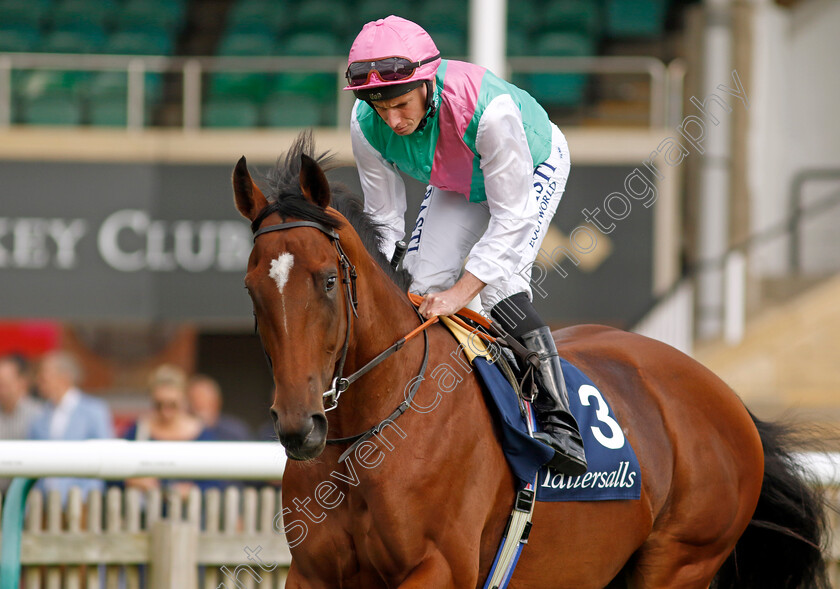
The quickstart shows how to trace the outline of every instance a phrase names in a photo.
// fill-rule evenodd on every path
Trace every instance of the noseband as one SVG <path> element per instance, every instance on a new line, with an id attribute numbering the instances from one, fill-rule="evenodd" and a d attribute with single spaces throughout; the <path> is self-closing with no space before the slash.
<path id="1" fill-rule="evenodd" d="M 353 443 L 339 458 L 339 462 L 343 461 L 360 443 L 379 432 L 381 428 L 395 420 L 409 407 L 423 379 L 428 361 L 429 345 L 425 327 L 431 324 L 434 320 L 427 321 L 414 309 L 421 321 L 421 328 L 416 329 L 379 354 L 350 376 L 344 377 L 343 370 L 348 351 L 353 317 L 358 317 L 357 308 L 356 270 L 341 246 L 339 236 L 335 230 L 315 221 L 294 221 L 256 228 L 275 209 L 270 205 L 252 221 L 253 241 L 263 234 L 301 227 L 308 227 L 317 229 L 327 236 L 335 246 L 339 260 L 341 280 L 345 287 L 345 298 L 347 313 L 347 326 L 339 362 L 336 366 L 330 389 L 323 393 L 324 410 L 329 411 L 336 408 L 341 394 L 348 389 L 350 385 L 403 346 L 410 339 L 422 331 L 424 336 L 424 357 L 419 373 L 419 378 L 415 378 L 408 394 L 404 400 L 390 416 L 365 432 L 353 436 L 326 440 L 330 444 Z M 266 354 L 270 364 L 270 357 Z"/>

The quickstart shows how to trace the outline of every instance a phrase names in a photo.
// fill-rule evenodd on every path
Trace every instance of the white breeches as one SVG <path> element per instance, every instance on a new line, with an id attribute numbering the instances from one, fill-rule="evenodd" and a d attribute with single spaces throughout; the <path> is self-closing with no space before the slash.
<path id="1" fill-rule="evenodd" d="M 410 291 L 422 295 L 445 290 L 453 286 L 461 274 L 464 261 L 473 247 L 486 231 L 490 218 L 487 202 L 475 203 L 469 201 L 461 194 L 429 186 L 426 191 L 418 218 L 415 224 L 403 266 L 413 274 L 413 280 Z M 530 281 L 531 269 L 563 193 L 570 169 L 570 158 L 567 143 L 562 133 L 554 126 L 551 155 L 535 168 L 529 197 L 538 200 L 537 214 L 532 220 L 533 229 L 524 242 L 507 245 L 521 250 L 522 258 L 510 277 L 500 283 L 489 283 L 481 292 L 481 305 L 488 314 L 494 305 L 503 299 L 519 292 L 525 292 L 531 297 Z"/>

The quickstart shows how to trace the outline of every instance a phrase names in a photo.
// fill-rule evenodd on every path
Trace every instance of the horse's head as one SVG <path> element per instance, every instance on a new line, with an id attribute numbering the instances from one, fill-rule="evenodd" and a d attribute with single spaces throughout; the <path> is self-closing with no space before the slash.
<path id="1" fill-rule="evenodd" d="M 286 160 L 285 182 L 275 187 L 278 191 L 270 203 L 250 177 L 244 156 L 236 166 L 232 177 L 236 207 L 242 215 L 251 221 L 256 238 L 249 260 L 245 284 L 252 300 L 259 333 L 271 366 L 275 388 L 274 400 L 271 410 L 276 432 L 289 457 L 299 460 L 316 458 L 325 448 L 327 428 L 323 396 L 331 387 L 337 365 L 341 362 L 347 343 L 348 322 L 344 319 L 350 311 L 351 301 L 350 291 L 341 280 L 350 272 L 341 266 L 342 251 L 337 241 L 337 230 L 343 223 L 338 213 L 329 208 L 330 188 L 322 168 L 311 157 L 297 151 Z"/>

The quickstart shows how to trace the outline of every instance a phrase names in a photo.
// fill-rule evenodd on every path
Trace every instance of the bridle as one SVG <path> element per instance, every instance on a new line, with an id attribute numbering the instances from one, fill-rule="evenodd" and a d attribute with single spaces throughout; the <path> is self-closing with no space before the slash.
<path id="1" fill-rule="evenodd" d="M 341 281 L 344 286 L 347 328 L 339 360 L 336 365 L 330 389 L 323 393 L 324 411 L 330 411 L 337 407 L 340 396 L 353 383 L 401 348 L 404 344 L 422 331 L 424 336 L 424 357 L 418 376 L 413 379 L 409 393 L 393 413 L 375 426 L 357 435 L 325 440 L 329 444 L 351 443 L 350 447 L 340 456 L 339 462 L 343 461 L 358 445 L 381 430 L 381 428 L 397 419 L 410 406 L 422 380 L 428 363 L 429 349 L 428 335 L 424 329 L 435 322 L 437 318 L 426 320 L 414 309 L 421 321 L 421 325 L 386 349 L 349 376 L 342 376 L 348 351 L 353 322 L 353 317 L 358 317 L 357 308 L 358 304 L 356 284 L 357 274 L 355 268 L 342 248 L 338 233 L 333 229 L 315 221 L 292 221 L 258 228 L 267 216 L 277 210 L 270 204 L 257 215 L 251 225 L 254 243 L 263 234 L 303 227 L 316 228 L 330 239 L 334 246 L 338 255 Z M 270 358 L 264 348 L 269 364 L 272 364 Z"/>

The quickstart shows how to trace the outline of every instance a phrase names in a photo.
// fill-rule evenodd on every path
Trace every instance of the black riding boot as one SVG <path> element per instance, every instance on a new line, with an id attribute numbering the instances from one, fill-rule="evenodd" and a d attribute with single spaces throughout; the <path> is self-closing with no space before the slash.
<path id="1" fill-rule="evenodd" d="M 538 391 L 534 404 L 538 420 L 544 432 L 536 433 L 534 437 L 555 449 L 555 455 L 547 464 L 558 472 L 573 476 L 584 474 L 587 468 L 583 444 L 576 421 L 570 412 L 568 396 L 555 343 L 549 329 L 537 313 L 528 295 L 522 291 L 504 299 L 495 305 L 491 312 L 493 319 L 509 334 L 539 356 L 540 366 L 536 376 Z"/>
<path id="2" fill-rule="evenodd" d="M 559 358 L 554 340 L 548 327 L 544 326 L 522 335 L 518 338 L 528 350 L 535 352 L 539 355 L 540 367 L 537 375 L 538 393 L 533 405 L 537 414 L 537 419 L 544 431 L 535 433 L 534 437 L 552 447 L 556 451 L 554 456 L 547 465 L 558 472 L 572 476 L 578 476 L 586 473 L 587 467 L 583 444 L 577 423 L 570 411 L 569 400 Z"/>

